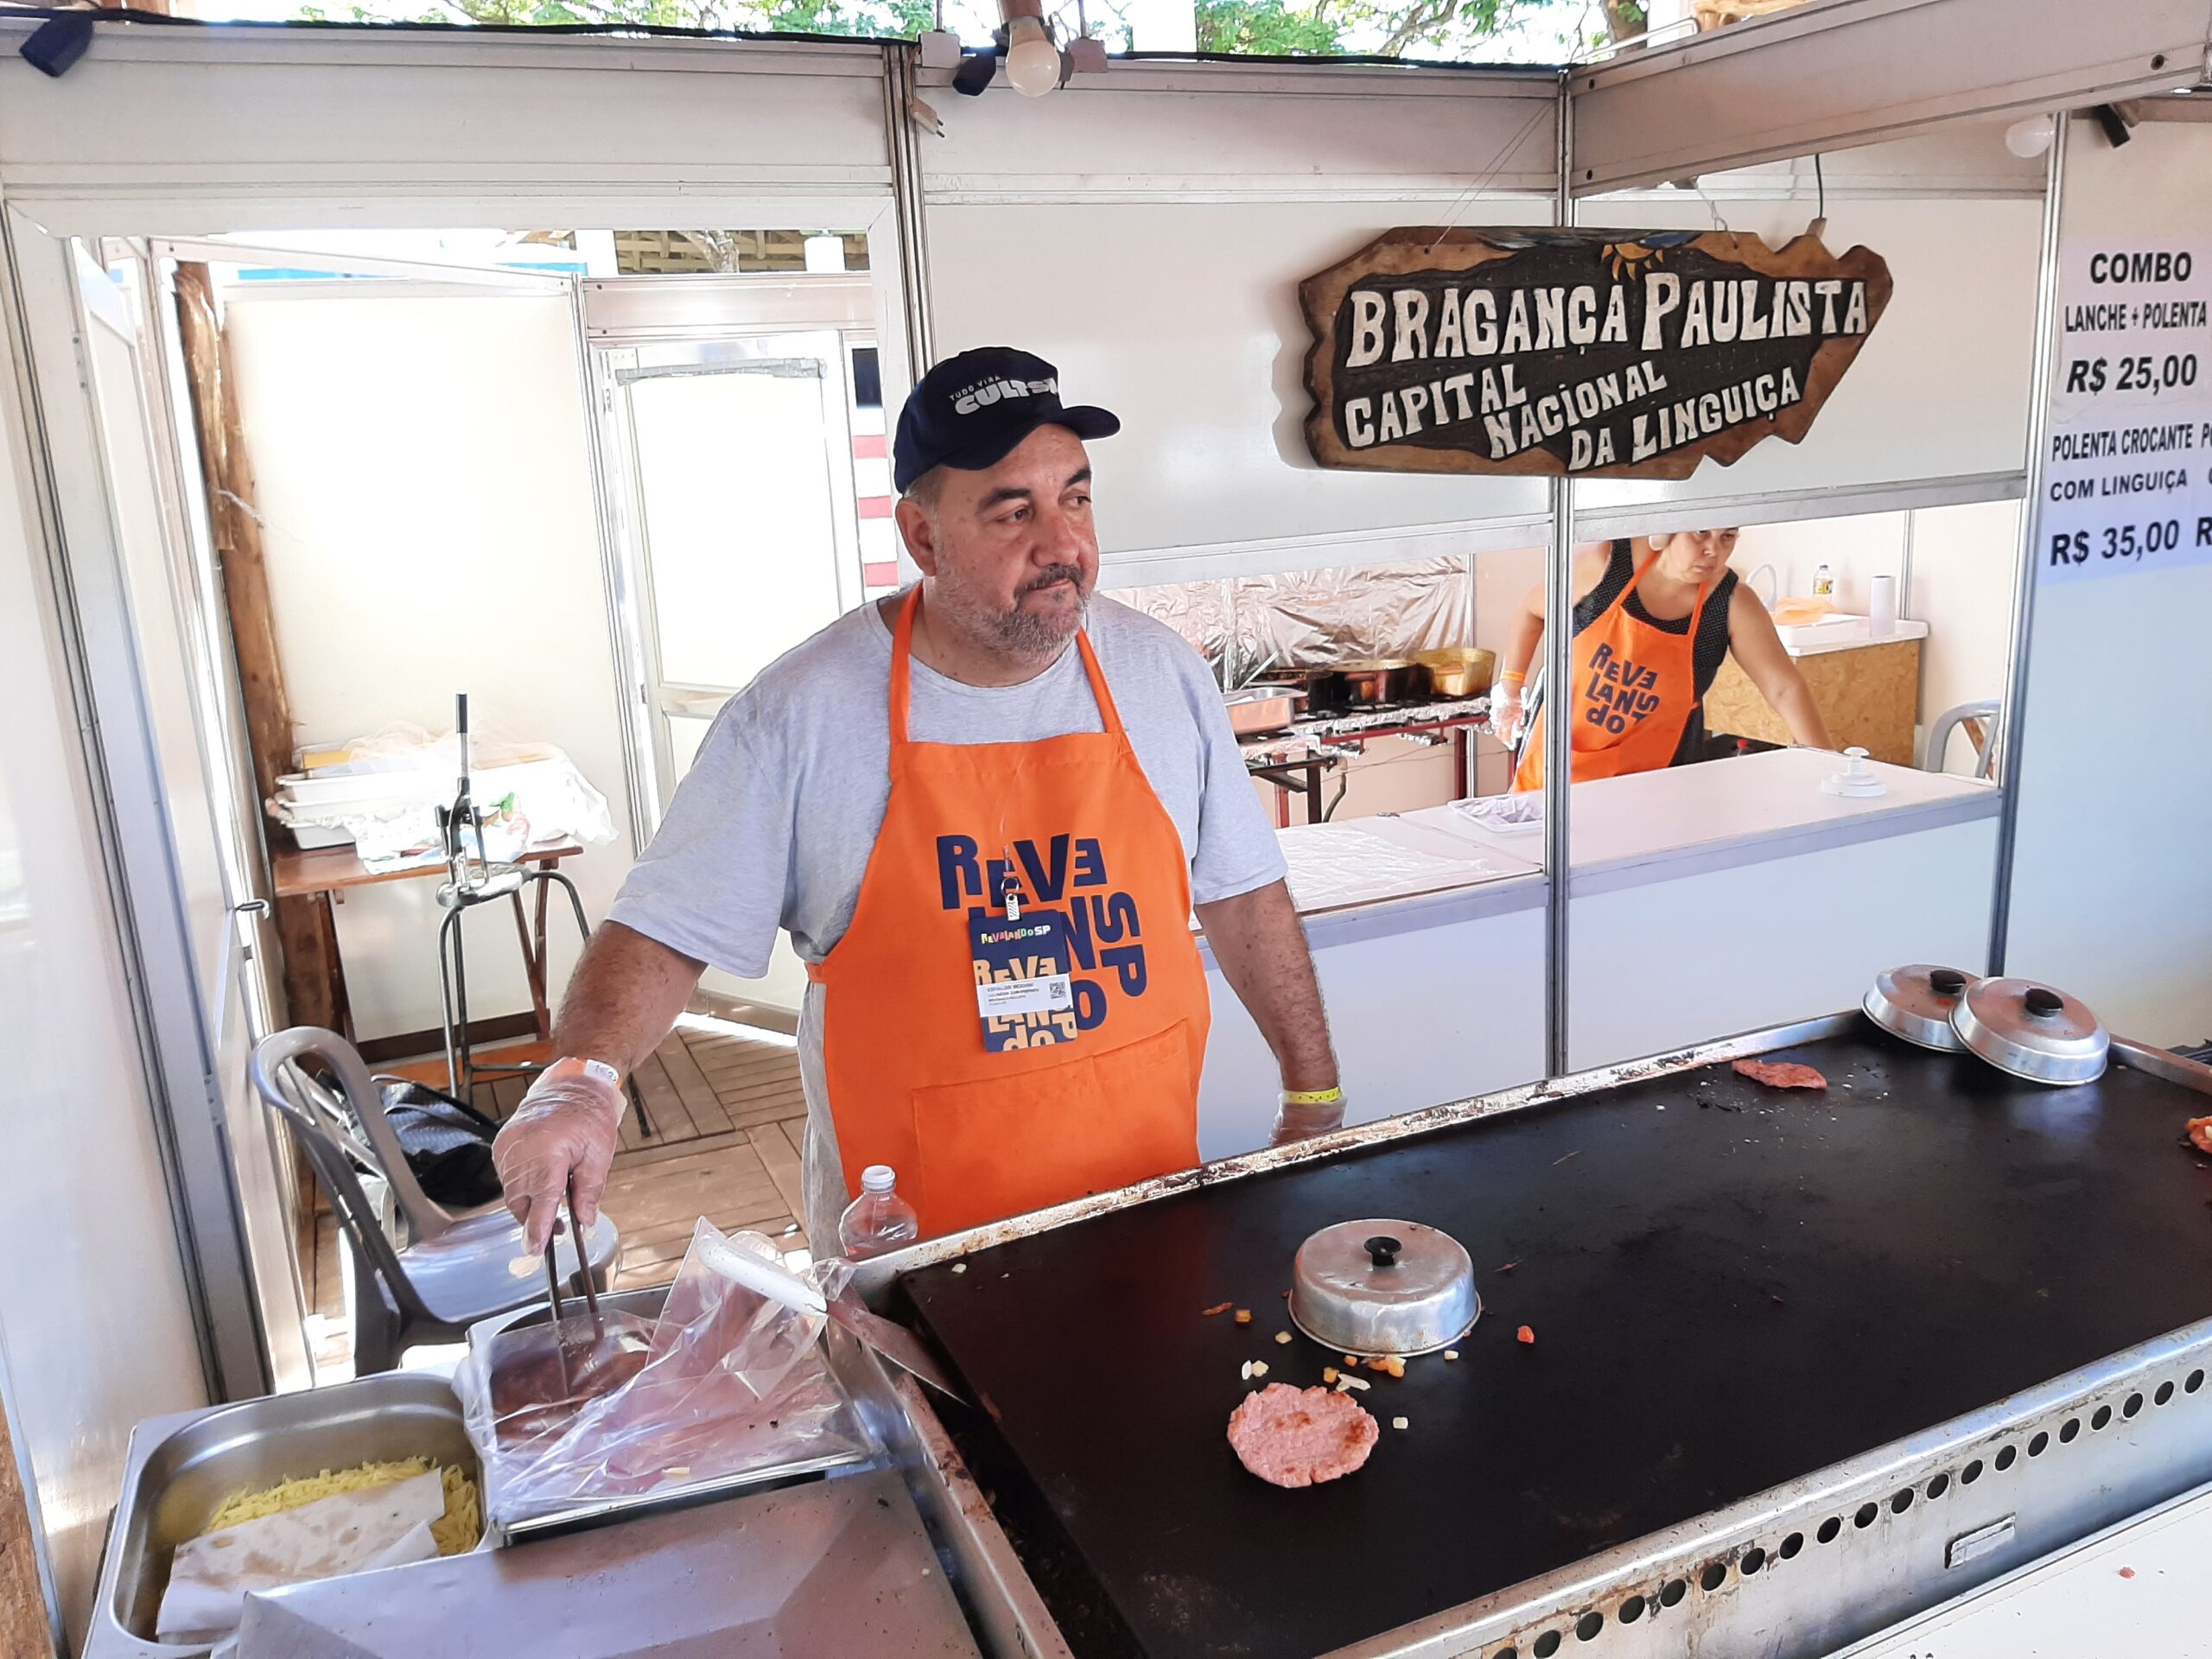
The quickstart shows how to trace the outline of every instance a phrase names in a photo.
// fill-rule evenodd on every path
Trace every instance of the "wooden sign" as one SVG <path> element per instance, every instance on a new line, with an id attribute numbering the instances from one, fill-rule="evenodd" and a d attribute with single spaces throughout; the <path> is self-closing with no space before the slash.
<path id="1" fill-rule="evenodd" d="M 1808 233 L 1775 251 L 1757 236 L 1725 232 L 1405 228 L 1387 232 L 1352 257 L 1303 282 L 1300 302 L 1315 341 L 1306 362 L 1308 447 L 1323 467 L 1376 470 L 1684 479 L 1707 457 L 1730 465 L 1767 436 L 1800 442 L 1885 310 L 1893 286 L 1885 262 L 1862 246 L 1836 258 Z"/>

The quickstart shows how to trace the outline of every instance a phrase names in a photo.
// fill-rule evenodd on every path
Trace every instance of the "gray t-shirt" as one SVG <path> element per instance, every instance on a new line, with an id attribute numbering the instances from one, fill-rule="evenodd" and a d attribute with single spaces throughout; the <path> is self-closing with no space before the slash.
<path id="1" fill-rule="evenodd" d="M 608 914 L 612 919 L 699 961 L 745 978 L 764 974 L 779 927 L 806 961 L 823 960 L 848 928 L 888 799 L 890 626 L 876 604 L 850 612 L 771 665 L 719 713 L 652 843 L 632 868 Z M 1260 888 L 1286 875 L 1285 860 L 1244 769 L 1216 682 L 1198 653 L 1166 626 L 1103 596 L 1093 599 L 1087 624 L 1091 642 L 1142 769 L 1177 828 L 1190 861 L 1193 903 L 1205 904 Z M 1050 669 L 1019 686 L 967 686 L 912 662 L 910 737 L 938 744 L 1022 741 L 1104 729 L 1077 652 L 1071 646 Z M 821 1077 L 819 986 L 812 986 L 802 1013 L 802 1067 L 809 1103 L 807 1224 L 816 1254 L 830 1254 L 843 1192 Z"/>

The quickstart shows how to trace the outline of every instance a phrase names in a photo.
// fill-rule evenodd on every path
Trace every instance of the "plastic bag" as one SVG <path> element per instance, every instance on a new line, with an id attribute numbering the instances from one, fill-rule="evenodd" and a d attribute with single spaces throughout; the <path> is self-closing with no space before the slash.
<path id="1" fill-rule="evenodd" d="M 564 1317 L 559 1333 L 547 1322 L 505 1329 L 471 1350 L 456 1376 L 468 1433 L 485 1466 L 486 1512 L 503 1528 L 611 1497 L 668 1493 L 758 1470 L 868 1449 L 817 1346 L 823 1318 L 791 1310 L 741 1284 L 717 1263 L 741 1249 L 780 1262 L 776 1245 L 756 1232 L 725 1236 L 702 1217 L 658 1320 L 607 1313 L 604 1338 L 594 1341 L 588 1317 L 579 1311 Z M 804 1274 L 829 1297 L 842 1289 L 850 1265 L 833 1260 Z"/>

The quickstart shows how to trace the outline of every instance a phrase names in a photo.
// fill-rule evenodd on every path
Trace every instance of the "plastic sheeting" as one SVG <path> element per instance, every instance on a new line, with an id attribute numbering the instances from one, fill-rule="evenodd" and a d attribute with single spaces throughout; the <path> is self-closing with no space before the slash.
<path id="1" fill-rule="evenodd" d="M 1322 667 L 1354 661 L 1407 657 L 1414 652 L 1472 643 L 1474 626 L 1472 565 L 1466 557 L 1442 557 L 1386 566 L 1351 566 L 1123 590 L 1115 596 L 1173 627 L 1198 649 L 1232 689 L 1289 668 Z"/>
<path id="2" fill-rule="evenodd" d="M 797 1313 L 745 1286 L 721 1262 L 733 1249 L 780 1262 L 775 1244 L 755 1232 L 725 1236 L 702 1217 L 658 1319 L 650 1322 L 609 1312 L 601 1338 L 572 1311 L 558 1330 L 543 1322 L 500 1331 L 466 1357 L 455 1377 L 467 1432 L 483 1462 L 486 1517 L 505 1529 L 606 1499 L 662 1497 L 730 1477 L 867 1449 L 816 1347 L 824 1319 Z M 812 1281 L 833 1297 L 849 1274 L 849 1264 L 833 1259 L 811 1269 Z"/>

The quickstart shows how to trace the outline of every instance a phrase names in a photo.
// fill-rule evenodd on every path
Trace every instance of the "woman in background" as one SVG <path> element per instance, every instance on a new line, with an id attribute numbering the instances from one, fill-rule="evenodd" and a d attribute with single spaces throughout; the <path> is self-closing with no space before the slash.
<path id="1" fill-rule="evenodd" d="M 1801 746 L 1830 748 L 1832 742 L 1808 683 L 1783 647 L 1764 605 L 1727 567 L 1739 533 L 1732 528 L 1612 542 L 1578 550 L 1573 574 L 1573 779 L 1577 782 L 1657 769 L 1697 759 L 1705 738 L 1701 701 L 1731 653 Z M 1545 745 L 1539 697 L 1532 694 L 1524 715 L 1522 686 L 1544 637 L 1545 588 L 1539 584 L 1524 598 L 1513 626 L 1491 700 L 1492 722 L 1500 741 L 1513 748 L 1527 728 L 1514 786 L 1518 791 L 1541 788 Z"/>

